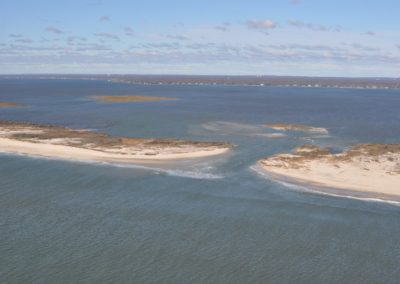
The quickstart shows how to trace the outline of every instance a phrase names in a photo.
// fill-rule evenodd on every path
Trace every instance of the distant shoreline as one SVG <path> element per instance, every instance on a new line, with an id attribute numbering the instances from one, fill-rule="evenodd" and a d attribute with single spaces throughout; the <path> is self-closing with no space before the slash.
<path id="1" fill-rule="evenodd" d="M 105 81 L 117 83 L 121 83 L 145 85 L 182 85 L 187 86 L 200 85 L 247 86 L 270 87 L 287 87 L 310 88 L 334 88 L 357 89 L 400 89 L 400 78 L 353 77 L 311 77 L 289 76 L 235 76 L 219 75 L 215 76 L 207 75 L 127 75 L 117 74 L 113 75 L 97 74 L 64 74 L 25 74 L 23 75 L 0 75 L 1 79 L 51 79 L 66 80 L 70 79 L 75 80 L 90 80 Z"/>

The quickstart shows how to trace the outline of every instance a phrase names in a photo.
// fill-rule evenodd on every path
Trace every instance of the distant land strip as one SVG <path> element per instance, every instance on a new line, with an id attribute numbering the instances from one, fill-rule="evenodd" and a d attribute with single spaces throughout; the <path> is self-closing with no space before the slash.
<path id="1" fill-rule="evenodd" d="M 141 75 L 119 74 L 108 75 L 104 74 L 73 74 L 69 75 L 59 74 L 45 74 L 27 75 L 0 75 L 0 79 L 62 79 L 85 80 L 98 80 L 119 83 L 140 84 L 163 85 L 234 85 L 257 86 L 294 87 L 323 88 L 344 88 L 367 89 L 400 89 L 400 78 L 392 78 L 362 77 L 358 78 L 338 77 L 315 77 L 293 76 L 235 76 L 219 75 L 215 76 L 207 75 Z"/>

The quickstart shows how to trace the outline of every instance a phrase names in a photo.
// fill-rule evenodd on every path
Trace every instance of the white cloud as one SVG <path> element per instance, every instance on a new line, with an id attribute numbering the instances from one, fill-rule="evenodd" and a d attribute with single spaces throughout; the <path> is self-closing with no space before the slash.
<path id="1" fill-rule="evenodd" d="M 119 38 L 116 34 L 110 33 L 102 32 L 100 33 L 96 33 L 94 34 L 95 36 L 109 39 L 119 40 Z"/>
<path id="2" fill-rule="evenodd" d="M 125 35 L 128 36 L 134 36 L 135 34 L 134 35 L 134 31 L 130 26 L 129 28 L 128 26 L 124 28 Z"/>
<path id="3" fill-rule="evenodd" d="M 340 32 L 342 29 L 342 27 L 338 25 L 334 26 L 335 27 L 322 25 L 321 24 L 317 24 L 307 23 L 301 20 L 290 19 L 289 21 L 288 19 L 288 24 L 291 26 L 299 28 L 303 28 L 315 31 L 331 31 Z"/>
<path id="4" fill-rule="evenodd" d="M 272 20 L 268 19 L 264 20 L 250 20 L 246 22 L 246 26 L 251 29 L 266 30 L 268 30 L 276 28 L 277 25 Z"/>
<path id="5" fill-rule="evenodd" d="M 33 43 L 33 40 L 28 38 L 19 38 L 13 41 L 16 41 L 14 42 L 25 43 Z"/>
<path id="6" fill-rule="evenodd" d="M 21 34 L 9 34 L 9 37 L 14 38 L 21 38 L 24 36 Z"/>
<path id="7" fill-rule="evenodd" d="M 64 32 L 58 28 L 57 28 L 53 26 L 49 26 L 44 30 L 47 32 L 57 34 L 63 34 Z"/>

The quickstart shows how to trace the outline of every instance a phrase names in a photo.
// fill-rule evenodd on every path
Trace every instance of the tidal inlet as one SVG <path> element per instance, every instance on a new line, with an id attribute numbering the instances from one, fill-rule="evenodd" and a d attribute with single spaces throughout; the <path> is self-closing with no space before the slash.
<path id="1" fill-rule="evenodd" d="M 308 1 L 185 1 L 181 0 L 111 1 L 1 1 L 0 17 L 0 283 L 200 283 L 244 284 L 285 283 L 307 284 L 320 283 L 400 283 L 400 30 L 399 1 Z"/>

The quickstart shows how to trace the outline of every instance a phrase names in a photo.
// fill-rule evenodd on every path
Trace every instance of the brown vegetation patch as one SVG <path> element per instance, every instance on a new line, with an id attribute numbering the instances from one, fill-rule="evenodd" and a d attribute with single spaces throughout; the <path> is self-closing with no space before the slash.
<path id="1" fill-rule="evenodd" d="M 103 148 L 108 149 L 113 148 L 117 149 L 125 147 L 135 147 L 143 149 L 156 149 L 160 147 L 164 148 L 168 147 L 175 148 L 179 148 L 189 146 L 201 148 L 229 148 L 233 146 L 229 143 L 225 142 L 213 142 L 193 141 L 174 139 L 151 139 L 143 138 L 121 137 L 115 137 L 105 134 L 92 131 L 82 130 L 76 130 L 58 126 L 33 124 L 8 121 L 0 121 L 0 130 L 10 133 L 0 135 L 2 137 L 23 141 L 36 142 L 42 142 L 51 141 L 51 139 L 62 139 L 61 145 L 85 148 Z"/>
<path id="2" fill-rule="evenodd" d="M 13 102 L 0 102 L 0 107 L 20 107 L 23 105 Z"/>
<path id="3" fill-rule="evenodd" d="M 175 98 L 162 97 L 150 96 L 143 96 L 133 95 L 131 96 L 94 96 L 93 98 L 98 101 L 100 102 L 111 103 L 122 103 L 133 102 L 154 101 L 159 101 L 178 100 Z"/>

